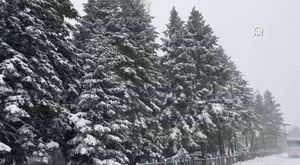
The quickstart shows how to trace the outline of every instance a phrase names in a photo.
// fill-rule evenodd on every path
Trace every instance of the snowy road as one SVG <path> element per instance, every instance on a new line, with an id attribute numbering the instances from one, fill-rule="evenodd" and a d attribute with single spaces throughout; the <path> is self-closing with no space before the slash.
<path id="1" fill-rule="evenodd" d="M 256 159 L 245 162 L 234 164 L 237 165 L 300 165 L 300 158 L 290 158 L 286 155 L 288 154 L 281 154 L 279 155 L 270 156 L 263 158 L 256 158 Z"/>

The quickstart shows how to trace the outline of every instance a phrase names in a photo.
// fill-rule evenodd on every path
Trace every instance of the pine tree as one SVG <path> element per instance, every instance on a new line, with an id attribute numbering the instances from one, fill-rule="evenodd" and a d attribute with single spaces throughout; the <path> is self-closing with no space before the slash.
<path id="1" fill-rule="evenodd" d="M 151 24 L 151 16 L 146 11 L 143 4 L 140 0 L 122 0 L 120 3 L 121 14 L 118 19 L 108 30 L 112 29 L 114 33 L 113 37 L 115 41 L 113 44 L 117 49 L 120 55 L 125 57 L 126 61 L 121 63 L 116 70 L 128 90 L 128 94 L 130 99 L 126 104 L 130 108 L 125 118 L 133 124 L 130 133 L 131 140 L 126 146 L 128 156 L 133 164 L 134 163 L 143 157 L 147 159 L 158 157 L 161 155 L 161 147 L 158 140 L 159 140 L 157 135 L 161 129 L 158 120 L 158 115 L 160 112 L 160 93 L 158 92 L 161 87 L 160 81 L 161 77 L 158 58 L 156 54 L 159 45 L 155 41 L 157 34 L 154 27 Z"/>
<path id="2" fill-rule="evenodd" d="M 198 109 L 203 119 L 196 122 L 201 124 L 200 126 L 208 137 L 209 140 L 201 147 L 203 153 L 208 152 L 212 154 L 216 154 L 225 155 L 225 145 L 228 144 L 228 153 L 235 152 L 237 147 L 242 148 L 240 141 L 243 137 L 237 135 L 242 135 L 245 128 L 250 129 L 251 125 L 251 119 L 256 117 L 255 116 L 252 110 L 252 90 L 248 87 L 248 83 L 242 78 L 242 74 L 237 69 L 235 65 L 225 53 L 222 47 L 217 44 L 217 38 L 213 33 L 213 31 L 210 26 L 206 24 L 201 14 L 194 8 L 192 11 L 186 26 L 189 36 L 190 44 L 188 48 L 192 55 L 196 63 L 197 76 L 196 81 L 197 96 L 202 100 L 195 108 Z"/>
<path id="3" fill-rule="evenodd" d="M 265 124 L 265 133 L 267 134 L 266 137 L 268 140 L 268 144 L 266 144 L 266 147 L 269 149 L 274 149 L 278 148 L 278 144 L 277 142 L 278 139 L 281 135 L 281 127 L 283 123 L 282 114 L 280 111 L 280 105 L 276 103 L 276 102 L 271 92 L 267 90 L 264 94 L 264 106 L 266 114 L 267 117 L 264 119 L 268 119 L 266 123 Z"/>
<path id="4" fill-rule="evenodd" d="M 224 149 L 222 139 L 222 124 L 220 123 L 224 115 L 229 115 L 230 112 L 225 110 L 227 109 L 223 99 L 228 92 L 226 90 L 226 85 L 229 80 L 229 71 L 228 58 L 225 54 L 223 49 L 217 45 L 217 39 L 209 25 L 206 24 L 201 14 L 194 7 L 190 16 L 186 26 L 188 33 L 189 44 L 187 46 L 188 52 L 190 52 L 191 56 L 195 61 L 196 65 L 196 80 L 195 84 L 198 99 L 196 107 L 193 108 L 197 110 L 196 114 L 199 114 L 199 120 L 195 123 L 202 123 L 197 127 L 202 127 L 209 139 L 212 141 L 210 146 L 207 147 L 203 146 L 202 147 L 203 154 L 206 147 L 211 153 L 216 151 L 214 144 L 218 141 L 221 154 L 224 154 Z"/>
<path id="5" fill-rule="evenodd" d="M 158 58 L 156 52 L 158 45 L 155 40 L 157 34 L 151 24 L 151 17 L 147 14 L 141 0 L 109 1 L 90 0 L 85 6 L 85 10 L 87 14 L 83 17 L 82 26 L 80 30 L 82 34 L 77 37 L 77 45 L 88 54 L 86 58 L 88 69 L 82 83 L 86 86 L 84 80 L 93 79 L 97 79 L 97 83 L 93 83 L 89 82 L 88 88 L 84 88 L 83 93 L 90 92 L 93 88 L 103 90 L 103 94 L 97 93 L 97 100 L 111 106 L 107 110 L 115 111 L 115 114 L 107 116 L 103 107 L 93 107 L 93 101 L 88 101 L 82 110 L 92 111 L 96 113 L 89 115 L 83 119 L 90 121 L 93 126 L 94 121 L 91 121 L 92 115 L 102 117 L 96 122 L 105 127 L 113 123 L 121 126 L 120 130 L 105 132 L 103 136 L 107 136 L 112 134 L 120 140 L 114 141 L 112 145 L 105 140 L 102 145 L 114 149 L 127 156 L 131 165 L 143 158 L 149 159 L 159 157 L 161 153 L 161 147 L 159 143 L 157 135 L 160 129 L 158 119 L 158 115 L 160 111 L 160 95 L 159 91 L 161 78 L 159 70 Z M 117 100 L 119 108 L 110 105 L 111 99 Z M 95 157 L 101 160 L 109 157 L 98 155 Z M 128 162 L 124 155 L 124 160 L 115 160 L 120 163 Z M 115 93 L 110 90 L 119 88 L 119 93 Z M 114 121 L 112 116 L 120 119 L 119 122 Z M 95 63 L 91 63 L 91 61 L 99 61 Z M 92 136 L 98 137 L 96 134 Z M 114 157 L 112 153 L 110 156 Z M 103 97 L 104 94 L 107 98 Z"/>
<path id="6" fill-rule="evenodd" d="M 107 25 L 113 15 L 117 13 L 118 6 L 110 1 L 94 1 L 90 0 L 85 6 L 86 15 L 81 19 L 80 23 L 77 27 L 78 30 L 74 32 L 76 46 L 84 51 L 83 56 L 83 67 L 85 74 L 81 81 L 81 85 L 82 91 L 78 99 L 76 106 L 76 114 L 71 117 L 74 123 L 74 129 L 75 135 L 68 143 L 69 147 L 68 156 L 68 162 L 72 164 L 89 164 L 93 162 L 95 164 L 99 163 L 106 164 L 125 164 L 129 163 L 129 159 L 125 156 L 125 145 L 130 139 L 129 132 L 132 125 L 125 117 L 128 110 L 125 103 L 128 98 L 128 94 L 125 87 L 120 78 L 113 70 L 122 62 L 122 58 L 118 56 L 116 49 L 111 45 L 112 41 Z"/>
<path id="7" fill-rule="evenodd" d="M 242 73 L 238 70 L 236 66 L 232 61 L 228 61 L 230 76 L 226 86 L 228 94 L 224 97 L 226 98 L 225 105 L 230 108 L 230 113 L 234 114 L 230 116 L 231 122 L 230 129 L 227 133 L 229 138 L 228 140 L 231 148 L 231 153 L 235 152 L 239 149 L 238 151 L 243 151 L 248 149 L 249 144 L 247 144 L 249 140 L 248 141 L 248 136 L 252 136 L 252 133 L 255 133 L 256 129 L 254 125 L 257 120 L 257 116 L 253 109 L 253 94 L 252 90 L 249 86 L 247 81 L 243 79 Z M 245 143 L 246 140 L 246 145 Z"/>
<path id="8" fill-rule="evenodd" d="M 187 28 L 189 32 L 193 38 L 194 39 L 200 42 L 199 44 L 204 47 L 204 48 L 209 49 L 215 46 L 217 42 L 217 37 L 213 35 L 213 32 L 210 26 L 206 24 L 206 23 L 202 15 L 199 11 L 194 8 L 193 8 L 187 23 Z"/>
<path id="9" fill-rule="evenodd" d="M 253 150 L 269 150 L 278 149 L 279 147 L 278 140 L 281 138 L 282 134 L 282 126 L 283 122 L 282 115 L 279 108 L 280 106 L 281 105 L 277 104 L 270 91 L 266 91 L 263 96 L 259 93 L 256 96 L 254 107 L 255 112 L 257 115 L 257 120 L 252 121 L 255 126 L 255 130 L 257 131 L 256 136 L 252 138 L 253 142 L 252 146 Z"/>
<path id="10" fill-rule="evenodd" d="M 165 33 L 166 39 L 163 40 L 163 49 L 167 54 L 162 58 L 161 62 L 163 67 L 164 76 L 168 85 L 166 86 L 167 90 L 167 95 L 165 105 L 162 116 L 162 122 L 164 130 L 164 140 L 165 152 L 165 156 L 170 156 L 175 155 L 180 148 L 187 146 L 183 146 L 184 141 L 191 142 L 191 132 L 190 127 L 187 122 L 188 112 L 189 105 L 191 105 L 191 100 L 193 96 L 194 89 L 195 73 L 196 68 L 195 66 L 195 62 L 191 56 L 187 53 L 186 48 L 187 42 L 186 40 L 187 36 L 187 32 L 184 27 L 184 23 L 178 15 L 178 14 L 174 7 L 171 12 L 170 22 L 167 26 L 168 30 Z"/>
<path id="11" fill-rule="evenodd" d="M 159 46 L 155 41 L 158 36 L 151 22 L 152 18 L 146 10 L 142 0 L 90 0 L 84 5 L 86 15 L 79 19 L 79 24 L 75 27 L 64 22 L 64 17 L 77 18 L 77 14 L 69 0 L 0 0 L 0 159 L 5 159 L 5 165 L 30 163 L 47 164 L 59 164 L 53 160 L 62 155 L 66 157 L 65 163 L 74 165 L 85 164 L 134 164 L 164 157 L 178 158 L 192 152 L 202 150 L 203 156 L 214 155 L 223 155 L 246 150 L 254 151 L 278 148 L 278 139 L 281 138 L 283 120 L 279 105 L 268 90 L 262 95 L 255 95 L 248 83 L 217 41 L 212 29 L 205 21 L 202 15 L 194 7 L 186 25 L 173 7 L 162 46 L 165 55 L 161 59 L 155 54 Z"/>
<path id="12" fill-rule="evenodd" d="M 186 27 L 189 33 L 190 38 L 191 42 L 189 46 L 190 52 L 191 50 L 192 56 L 196 62 L 196 67 L 198 72 L 197 75 L 197 80 L 199 80 L 198 85 L 198 89 L 203 97 L 207 97 L 211 98 L 213 94 L 213 89 L 217 84 L 213 84 L 211 80 L 214 72 L 214 66 L 213 61 L 215 60 L 215 56 L 213 54 L 214 49 L 217 43 L 217 38 L 213 34 L 213 32 L 210 26 L 206 24 L 203 17 L 197 9 L 193 8 L 187 23 Z"/>
<path id="13" fill-rule="evenodd" d="M 31 159 L 35 159 L 42 163 L 49 163 L 54 153 L 64 145 L 58 145 L 64 143 L 64 133 L 69 128 L 64 115 L 70 113 L 65 109 L 64 105 L 68 106 L 76 96 L 78 84 L 77 79 L 80 75 L 78 60 L 75 47 L 66 39 L 69 35 L 70 30 L 70 26 L 64 23 L 64 17 L 75 17 L 77 14 L 68 0 L 53 1 L 48 0 L 44 1 L 30 0 L 16 0 L 12 1 L 0 1 L 0 67 L 0 80 L 1 96 L 0 106 L 2 110 L 0 120 L 0 141 L 11 148 L 11 153 L 5 157 L 6 164 L 21 164 Z"/>
<path id="14" fill-rule="evenodd" d="M 260 150 L 262 150 L 266 148 L 265 144 L 264 133 L 265 122 L 266 120 L 265 118 L 267 114 L 265 113 L 264 100 L 263 96 L 257 90 L 256 95 L 254 101 L 254 110 L 257 115 L 257 119 L 255 123 L 252 121 L 254 124 L 255 131 L 251 138 L 251 151 Z"/>

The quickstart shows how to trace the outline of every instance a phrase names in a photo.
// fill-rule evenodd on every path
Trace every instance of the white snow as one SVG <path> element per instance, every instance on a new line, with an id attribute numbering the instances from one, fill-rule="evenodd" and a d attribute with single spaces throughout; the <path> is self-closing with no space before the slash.
<path id="1" fill-rule="evenodd" d="M 192 158 L 190 157 L 188 152 L 183 148 L 180 148 L 176 155 L 175 155 L 170 158 L 171 160 L 184 159 L 188 159 Z"/>
<path id="2" fill-rule="evenodd" d="M 95 125 L 94 128 L 95 131 L 101 134 L 108 132 L 112 131 L 111 130 L 109 127 L 105 127 L 101 125 Z"/>
<path id="3" fill-rule="evenodd" d="M 191 133 L 192 132 L 189 126 L 186 122 L 181 123 L 184 125 L 182 127 L 184 131 Z"/>
<path id="4" fill-rule="evenodd" d="M 28 13 L 31 12 L 31 9 L 30 9 L 26 7 L 24 10 L 24 11 Z"/>
<path id="5" fill-rule="evenodd" d="M 178 138 L 178 135 L 180 138 L 181 134 L 181 133 L 179 129 L 178 128 L 174 128 L 173 127 L 172 132 L 169 137 L 170 139 L 174 140 Z"/>
<path id="6" fill-rule="evenodd" d="M 69 115 L 69 119 L 72 123 L 76 123 L 79 122 L 79 121 L 81 118 L 86 116 L 87 114 L 83 112 L 79 112 L 75 114 L 71 114 Z"/>
<path id="7" fill-rule="evenodd" d="M 216 104 L 212 104 L 212 111 L 216 113 L 216 114 L 220 114 L 223 110 L 224 108 L 221 104 L 215 103 Z"/>
<path id="8" fill-rule="evenodd" d="M 80 145 L 76 148 L 76 152 L 74 153 L 80 153 L 82 155 L 88 155 L 89 153 L 89 151 L 93 151 L 93 148 L 89 147 L 83 147 Z"/>
<path id="9" fill-rule="evenodd" d="M 59 144 L 56 142 L 52 141 L 48 143 L 47 142 L 46 147 L 49 149 L 54 149 L 59 148 Z"/>
<path id="10" fill-rule="evenodd" d="M 84 118 L 87 114 L 83 112 L 78 112 L 80 113 L 73 114 L 69 114 L 69 119 L 74 125 L 75 123 L 75 128 L 79 130 L 81 132 L 85 132 L 90 131 L 93 129 L 89 126 L 91 123 L 92 122 L 83 118 L 83 116 Z"/>
<path id="11" fill-rule="evenodd" d="M 23 105 L 25 102 L 25 100 L 23 96 L 21 95 L 16 95 L 12 96 L 9 96 L 7 100 L 10 102 L 14 102 L 20 104 L 18 105 Z"/>
<path id="12" fill-rule="evenodd" d="M 34 134 L 31 129 L 29 125 L 23 125 L 22 127 L 18 129 L 18 132 L 22 135 L 29 135 L 34 136 Z"/>
<path id="13" fill-rule="evenodd" d="M 95 101 L 100 99 L 100 97 L 98 95 L 94 94 L 82 94 L 80 97 L 81 100 L 85 101 L 89 99 L 91 100 L 95 100 Z"/>
<path id="14" fill-rule="evenodd" d="M 28 82 L 32 82 L 32 78 L 30 76 L 26 76 L 23 80 L 23 81 Z"/>
<path id="15" fill-rule="evenodd" d="M 3 81 L 4 75 L 0 74 L 0 85 L 4 85 L 5 83 L 4 79 Z"/>
<path id="16" fill-rule="evenodd" d="M 85 132 L 91 130 L 91 129 L 88 125 L 92 123 L 88 120 L 81 118 L 75 123 L 76 128 L 80 129 L 81 132 Z"/>
<path id="17" fill-rule="evenodd" d="M 213 125 L 214 127 L 214 123 L 212 122 L 210 114 L 205 110 L 204 110 L 200 116 L 199 114 L 199 118 L 203 120 L 203 122 L 204 120 L 206 124 Z"/>
<path id="18" fill-rule="evenodd" d="M 118 131 L 122 129 L 123 128 L 125 127 L 123 127 L 124 125 L 115 124 L 115 123 L 111 125 L 112 132 L 113 131 Z"/>
<path id="19" fill-rule="evenodd" d="M 113 159 L 100 160 L 95 158 L 94 157 L 93 161 L 95 165 L 122 165 Z"/>
<path id="20" fill-rule="evenodd" d="M 235 165 L 300 165 L 300 158 L 290 158 L 286 155 L 288 154 L 279 154 L 281 155 L 276 155 L 260 158 L 256 158 L 252 160 L 247 161 L 234 164 Z"/>
<path id="21" fill-rule="evenodd" d="M 84 141 L 86 144 L 94 146 L 98 144 L 99 142 L 96 138 L 91 135 L 87 135 L 85 139 L 84 140 Z"/>
<path id="22" fill-rule="evenodd" d="M 6 152 L 10 152 L 11 150 L 11 148 L 5 144 L 1 142 L 0 143 L 0 153 L 3 152 L 1 153 Z"/>
<path id="23" fill-rule="evenodd" d="M 126 72 L 128 74 L 136 75 L 136 71 L 133 69 L 129 67 L 125 67 L 127 68 L 124 68 L 124 72 Z"/>
<path id="24" fill-rule="evenodd" d="M 122 142 L 122 141 L 119 137 L 112 135 L 108 135 L 107 138 L 115 142 Z"/>
<path id="25" fill-rule="evenodd" d="M 141 117 L 142 118 L 137 119 L 134 123 L 134 126 L 142 128 L 147 129 L 147 126 L 145 122 L 145 119 Z"/>
<path id="26" fill-rule="evenodd" d="M 199 131 L 196 133 L 196 137 L 198 137 L 202 139 L 207 139 L 207 137 L 203 132 Z"/>
<path id="27" fill-rule="evenodd" d="M 82 118 L 80 118 L 78 122 L 76 124 L 77 127 L 82 128 L 80 127 L 84 127 L 89 124 L 90 124 L 90 121 L 86 120 Z"/>
<path id="28" fill-rule="evenodd" d="M 13 115 L 17 115 L 21 117 L 29 117 L 29 116 L 26 111 L 25 111 L 21 109 L 16 105 L 14 104 L 12 104 L 10 105 L 6 107 L 5 107 L 4 111 L 6 111 Z"/>
<path id="29" fill-rule="evenodd" d="M 5 68 L 8 70 L 12 72 L 16 70 L 13 64 L 11 63 L 7 63 Z"/>

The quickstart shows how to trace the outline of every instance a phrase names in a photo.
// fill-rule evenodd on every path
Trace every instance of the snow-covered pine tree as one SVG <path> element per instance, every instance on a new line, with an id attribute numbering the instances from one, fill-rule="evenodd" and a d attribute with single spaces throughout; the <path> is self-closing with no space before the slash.
<path id="1" fill-rule="evenodd" d="M 113 44 L 117 49 L 120 55 L 124 57 L 125 61 L 120 64 L 115 70 L 121 78 L 128 91 L 129 101 L 125 104 L 130 108 L 125 118 L 133 124 L 130 135 L 131 139 L 126 145 L 127 154 L 133 164 L 141 158 L 149 159 L 161 156 L 161 147 L 159 144 L 159 138 L 157 135 L 161 129 L 158 116 L 160 114 L 160 110 L 161 98 L 160 100 L 161 77 L 159 61 L 156 51 L 159 46 L 155 41 L 157 34 L 151 22 L 153 18 L 147 13 L 141 0 L 120 0 L 120 15 L 115 23 L 113 25 L 111 22 L 109 30 L 115 32 L 113 36 L 114 42 Z"/>
<path id="2" fill-rule="evenodd" d="M 126 150 L 124 145 L 131 139 L 129 132 L 132 125 L 126 118 L 126 113 L 128 112 L 128 108 L 125 103 L 129 98 L 125 87 L 120 78 L 114 70 L 122 62 L 124 57 L 117 54 L 117 50 L 111 45 L 112 41 L 107 25 L 113 15 L 118 13 L 118 4 L 110 0 L 103 0 L 99 1 L 91 0 L 86 3 L 84 8 L 86 15 L 82 18 L 77 26 L 77 31 L 74 32 L 76 46 L 84 52 L 82 57 L 83 63 L 84 76 L 81 81 L 81 87 L 82 91 L 75 106 L 76 108 L 76 114 L 71 117 L 74 127 L 75 135 L 68 143 L 69 148 L 68 152 L 68 162 L 72 164 L 128 164 L 129 160 L 125 154 Z"/>
<path id="3" fill-rule="evenodd" d="M 128 108 L 123 104 L 127 96 L 123 86 L 115 81 L 116 78 L 104 69 L 108 69 L 104 65 L 106 61 L 105 58 L 105 54 L 109 53 L 113 54 L 114 52 L 96 43 L 104 43 L 94 41 L 88 46 L 96 46 L 93 48 L 100 50 L 96 53 L 87 52 L 83 58 L 85 63 L 84 67 L 85 75 L 81 80 L 82 91 L 78 99 L 78 103 L 76 105 L 76 114 L 70 116 L 70 118 L 74 124 L 75 137 L 72 138 L 68 143 L 69 148 L 68 153 L 68 162 L 72 164 L 89 164 L 93 162 L 93 164 L 125 164 L 130 162 L 124 153 L 125 151 L 124 144 L 129 138 L 129 129 L 131 125 L 128 120 L 124 119 L 124 115 L 127 111 Z M 106 53 L 101 53 L 101 49 Z"/>
<path id="4" fill-rule="evenodd" d="M 78 84 L 76 79 L 80 74 L 77 55 L 74 53 L 75 47 L 66 39 L 69 35 L 70 29 L 68 25 L 64 23 L 64 17 L 75 17 L 77 14 L 73 8 L 69 0 L 46 0 L 42 1 L 36 0 L 19 0 L 5 1 L 1 0 L 0 3 L 0 69 L 0 107 L 1 111 L 0 116 L 0 141 L 10 148 L 10 154 L 5 157 L 5 164 L 21 164 L 32 159 L 42 163 L 50 163 L 52 155 L 59 149 L 59 144 L 63 144 L 63 135 L 67 128 L 67 125 L 62 116 L 67 111 L 62 105 L 70 103 L 75 96 L 76 98 Z"/>
<path id="5" fill-rule="evenodd" d="M 192 35 L 193 39 L 194 39 L 200 42 L 199 44 L 207 49 L 209 49 L 215 46 L 217 42 L 217 37 L 213 35 L 213 31 L 210 26 L 211 25 L 207 25 L 201 13 L 194 7 L 191 12 L 186 26 L 190 34 Z"/>
<path id="6" fill-rule="evenodd" d="M 223 49 L 219 46 L 217 46 L 217 37 L 213 35 L 213 31 L 210 26 L 206 24 L 204 18 L 194 7 L 186 25 L 190 42 L 187 49 L 191 54 L 196 63 L 196 89 L 198 98 L 197 105 L 193 108 L 198 110 L 198 121 L 195 123 L 202 124 L 198 127 L 203 127 L 210 140 L 212 145 L 216 144 L 216 141 L 218 141 L 220 150 L 222 148 L 220 139 L 222 141 L 221 134 L 222 128 L 220 121 L 220 117 L 225 117 L 223 113 L 225 113 L 226 107 L 223 99 L 227 92 L 225 87 L 226 83 L 229 79 L 229 73 L 228 58 L 225 54 Z M 212 146 L 208 146 L 209 152 L 215 152 L 216 147 Z M 202 146 L 202 150 L 204 150 L 205 146 Z M 212 140 L 216 137 L 220 137 L 214 140 Z"/>
<path id="7" fill-rule="evenodd" d="M 281 135 L 282 137 L 282 129 L 283 121 L 282 114 L 280 111 L 280 104 L 276 103 L 276 102 L 272 94 L 268 89 L 264 94 L 264 105 L 266 116 L 263 117 L 265 117 L 264 120 L 267 119 L 267 122 L 265 122 L 265 126 L 264 130 L 265 138 L 267 139 L 266 144 L 266 148 L 269 149 L 278 149 L 278 140 Z"/>
<path id="8" fill-rule="evenodd" d="M 257 116 L 257 118 L 256 122 L 253 123 L 255 132 L 254 131 L 250 138 L 250 151 L 263 150 L 267 147 L 265 147 L 264 131 L 264 127 L 266 119 L 263 118 L 267 116 L 266 115 L 264 105 L 264 100 L 262 95 L 261 95 L 258 90 L 255 95 L 254 101 L 254 105 L 253 107 L 254 111 Z"/>
<path id="9" fill-rule="evenodd" d="M 246 117 L 250 112 L 246 104 L 251 97 L 247 96 L 251 92 L 246 81 L 244 81 L 241 75 L 230 59 L 225 53 L 221 46 L 217 46 L 217 38 L 213 33 L 213 31 L 210 26 L 206 24 L 201 14 L 194 8 L 192 11 L 186 26 L 188 31 L 191 42 L 188 48 L 192 54 L 192 56 L 196 62 L 197 74 L 197 85 L 198 97 L 204 100 L 195 108 L 200 109 L 202 120 L 197 121 L 197 123 L 202 123 L 201 127 L 202 127 L 208 137 L 207 147 L 203 146 L 201 150 L 207 150 L 208 153 L 225 155 L 225 144 L 228 144 L 229 148 L 231 148 L 231 152 L 233 152 L 233 143 L 237 138 L 235 132 L 240 131 L 242 127 L 248 124 L 241 119 Z"/>
<path id="10" fill-rule="evenodd" d="M 231 115 L 228 116 L 229 122 L 227 131 L 224 132 L 225 136 L 229 139 L 225 139 L 229 145 L 230 151 L 229 153 L 233 153 L 237 151 L 241 151 L 246 150 L 249 145 L 244 142 L 248 143 L 248 136 L 252 136 L 257 130 L 254 124 L 257 120 L 257 116 L 253 109 L 253 94 L 252 90 L 249 86 L 247 81 L 243 79 L 243 75 L 237 68 L 235 64 L 229 59 L 228 63 L 230 75 L 229 73 L 229 79 L 226 83 L 226 88 L 228 93 L 225 97 L 225 104 L 228 108 Z"/>
<path id="11" fill-rule="evenodd" d="M 254 100 L 254 110 L 256 115 L 255 119 L 251 121 L 254 127 L 254 131 L 250 143 L 251 141 L 251 149 L 252 151 L 261 150 L 272 150 L 277 149 L 281 146 L 279 146 L 278 141 L 282 136 L 283 132 L 282 131 L 282 126 L 283 122 L 282 115 L 280 111 L 280 105 L 276 103 L 276 102 L 270 91 L 266 91 L 263 96 L 258 92 L 257 93 Z"/>
<path id="12" fill-rule="evenodd" d="M 161 118 L 162 119 L 163 133 L 163 141 L 162 143 L 165 148 L 164 154 L 168 157 L 175 155 L 180 148 L 183 147 L 182 145 L 185 135 L 186 137 L 190 136 L 190 132 L 188 130 L 184 130 L 186 123 L 185 119 L 185 115 L 187 112 L 187 106 L 190 104 L 187 96 L 191 96 L 193 91 L 193 82 L 195 78 L 195 63 L 191 57 L 187 53 L 185 49 L 186 45 L 185 41 L 187 34 L 186 30 L 184 28 L 184 23 L 179 16 L 174 6 L 169 20 L 170 21 L 165 32 L 166 39 L 163 39 L 163 46 L 162 50 L 167 54 L 162 57 L 161 61 L 163 69 L 163 74 L 166 79 L 167 84 L 166 87 L 167 94 L 165 103 Z"/>
<path id="13" fill-rule="evenodd" d="M 172 156 L 182 147 L 188 150 L 198 148 L 201 141 L 205 140 L 205 135 L 202 133 L 201 128 L 197 124 L 194 117 L 200 113 L 195 108 L 196 101 L 199 101 L 196 95 L 196 62 L 191 55 L 187 48 L 189 44 L 188 34 L 183 22 L 174 7 L 171 12 L 170 21 L 165 32 L 166 39 L 163 39 L 163 46 L 162 50 L 166 53 L 162 58 L 161 62 L 163 67 L 163 73 L 167 83 L 167 92 L 166 99 L 162 116 L 162 123 L 164 130 L 163 138 L 164 142 L 163 146 L 165 146 L 165 156 Z"/>
<path id="14" fill-rule="evenodd" d="M 188 20 L 186 27 L 189 33 L 190 39 L 189 51 L 191 51 L 193 57 L 196 62 L 197 71 L 198 89 L 203 99 L 204 98 L 212 98 L 214 93 L 213 88 L 218 84 L 214 84 L 212 80 L 215 72 L 217 72 L 215 65 L 221 65 L 216 60 L 215 62 L 215 57 L 213 52 L 215 47 L 217 43 L 217 37 L 213 35 L 213 31 L 210 26 L 206 24 L 204 19 L 200 12 L 194 8 L 193 9 Z"/>
<path id="15" fill-rule="evenodd" d="M 151 24 L 151 18 L 145 10 L 143 3 L 139 0 L 117 0 L 113 1 L 109 0 L 89 0 L 85 7 L 86 14 L 81 23 L 81 35 L 75 37 L 78 46 L 89 54 L 86 58 L 86 75 L 82 81 L 84 86 L 83 95 L 88 93 L 97 96 L 96 100 L 101 101 L 109 106 L 103 109 L 103 107 L 94 105 L 93 102 L 87 101 L 85 105 L 80 105 L 82 110 L 97 113 L 87 115 L 84 119 L 92 123 L 98 122 L 97 124 L 107 127 L 111 124 L 115 124 L 119 129 L 103 132 L 102 137 L 114 135 L 110 143 L 106 141 L 102 141 L 102 146 L 120 151 L 118 156 L 124 152 L 128 158 L 130 163 L 133 164 L 143 158 L 149 159 L 151 158 L 160 157 L 161 149 L 157 136 L 160 130 L 158 115 L 160 112 L 160 92 L 159 94 L 161 76 L 159 66 L 159 61 L 156 52 L 158 45 L 155 40 L 157 34 Z M 110 151 L 102 151 L 98 154 L 105 153 L 107 156 L 97 155 L 93 150 L 93 155 L 99 159 L 104 159 L 115 156 L 113 154 L 107 155 Z M 122 163 L 128 163 L 124 155 L 123 160 L 119 159 L 115 161 Z M 91 121 L 92 115 L 99 116 L 99 120 L 95 121 Z M 92 93 L 95 89 L 103 91 L 102 93 Z M 99 135 L 91 134 L 98 139 Z M 108 112 L 113 112 L 116 114 L 105 114 Z M 115 100 L 112 107 L 111 99 Z M 98 80 L 91 83 L 91 79 Z M 118 92 L 112 89 L 118 89 Z M 118 118 L 119 121 L 113 119 Z"/>

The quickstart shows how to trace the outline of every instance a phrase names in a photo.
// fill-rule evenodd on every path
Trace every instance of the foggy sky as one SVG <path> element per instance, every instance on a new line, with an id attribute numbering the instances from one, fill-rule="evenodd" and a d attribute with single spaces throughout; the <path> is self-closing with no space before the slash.
<path id="1" fill-rule="evenodd" d="M 160 33 L 166 29 L 169 17 L 169 12 L 174 5 L 182 18 L 186 21 L 190 12 L 194 6 L 202 13 L 207 23 L 211 25 L 215 33 L 219 38 L 219 44 L 222 45 L 226 52 L 237 65 L 244 75 L 244 78 L 249 81 L 251 88 L 258 89 L 262 92 L 268 89 L 272 92 L 281 107 L 286 123 L 300 126 L 300 52 L 300 20 L 298 16 L 300 15 L 300 1 L 296 0 L 225 0 L 151 0 L 151 15 L 154 16 L 153 23 L 157 28 Z M 255 26 L 261 26 L 264 30 L 264 35 L 261 37 L 253 37 L 253 29 Z M 82 4 L 87 0 L 71 0 L 77 9 L 82 13 Z"/>

